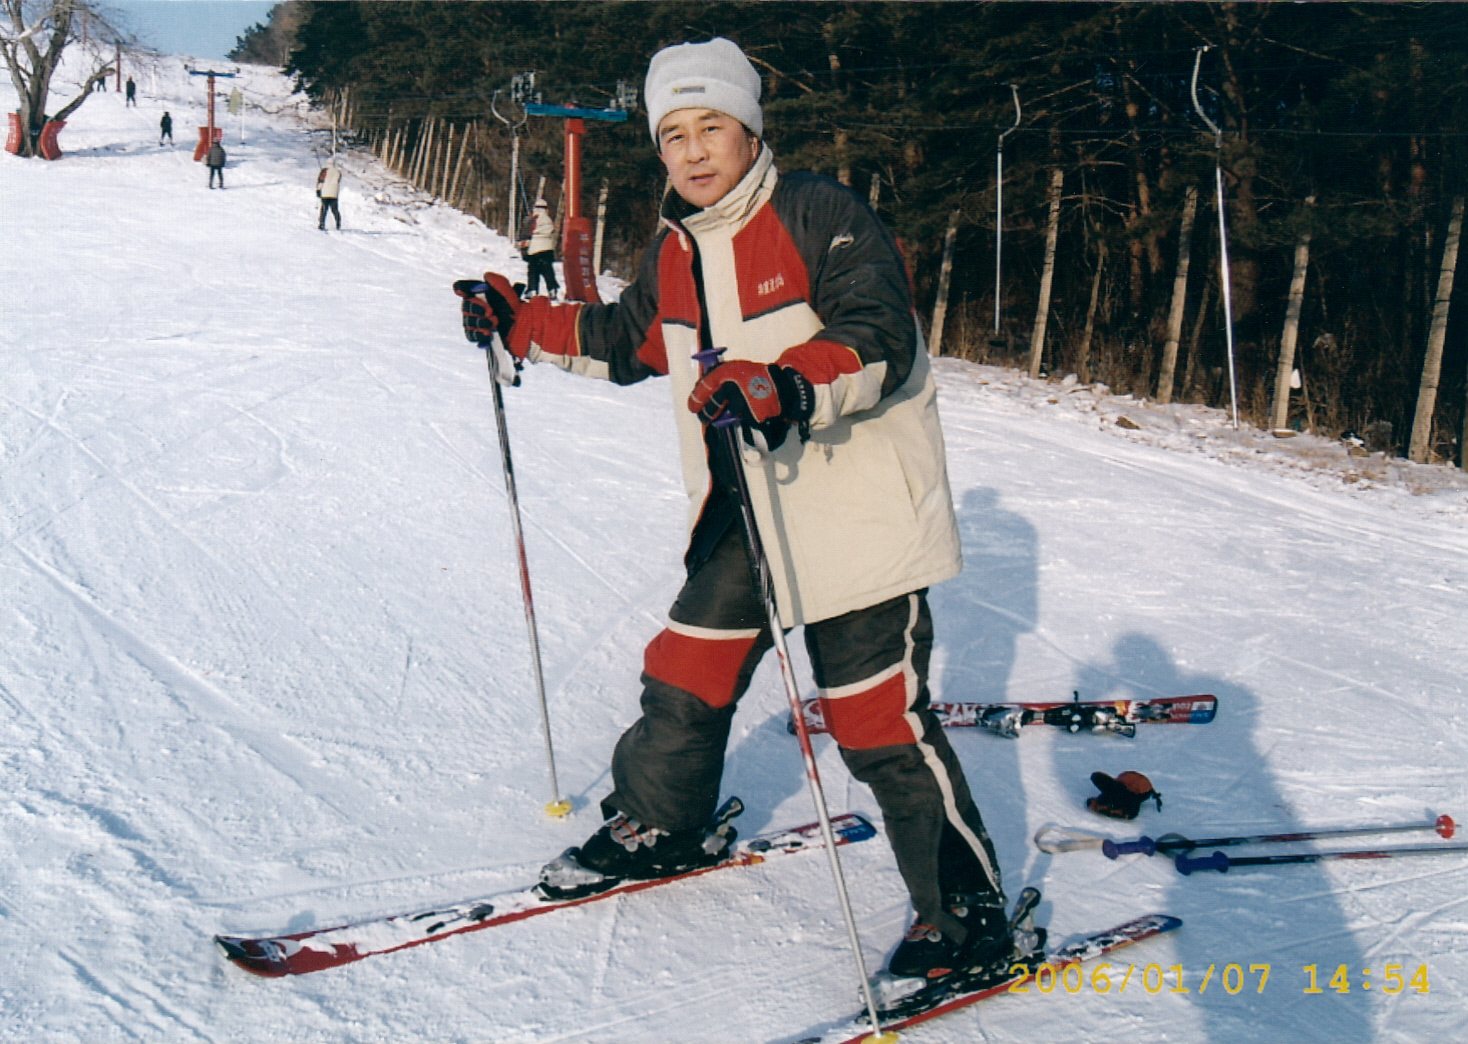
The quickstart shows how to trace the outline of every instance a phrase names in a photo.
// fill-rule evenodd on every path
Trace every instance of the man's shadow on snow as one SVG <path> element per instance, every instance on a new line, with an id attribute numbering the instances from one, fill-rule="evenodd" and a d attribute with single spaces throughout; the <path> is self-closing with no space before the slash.
<path id="1" fill-rule="evenodd" d="M 1036 629 L 1039 615 L 1039 535 L 1031 522 L 1002 505 L 999 490 L 981 487 L 966 490 L 956 513 L 964 561 L 963 573 L 930 592 L 937 638 L 931 685 L 934 702 L 1001 702 L 1025 698 L 1064 698 L 1064 694 L 1016 694 L 1009 691 L 1020 639 Z M 1014 897 L 1024 883 L 1016 877 L 1029 855 L 1019 742 L 965 728 L 949 735 L 998 855 L 1007 893 Z"/>
<path id="2" fill-rule="evenodd" d="M 1369 996 L 1354 988 L 1351 994 L 1302 997 L 1305 965 L 1317 965 L 1318 986 L 1324 987 L 1339 965 L 1347 965 L 1354 987 L 1370 965 L 1337 898 L 1340 890 L 1320 863 L 1171 874 L 1161 902 L 1140 904 L 1138 914 L 1156 909 L 1181 918 L 1185 925 L 1170 937 L 1190 990 L 1186 997 L 1202 1017 L 1202 1039 L 1219 1042 L 1258 1038 L 1259 1026 L 1276 1026 L 1276 1039 L 1363 1042 L 1374 1038 Z M 1174 832 L 1193 837 L 1300 830 L 1315 824 L 1300 823 L 1269 769 L 1264 751 L 1272 745 L 1269 723 L 1287 712 L 1282 706 L 1262 709 L 1254 692 L 1216 676 L 1184 672 L 1157 639 L 1132 632 L 1114 642 L 1111 662 L 1080 666 L 1073 686 L 1092 699 L 1208 694 L 1218 697 L 1217 717 L 1210 725 L 1143 725 L 1131 749 L 1106 743 L 1107 737 L 1076 736 L 1054 746 L 1055 756 L 1075 765 L 1054 773 L 1067 789 L 1070 807 L 1081 809 L 1095 790 L 1089 779 L 1090 770 L 1145 772 L 1165 800 L 1161 814 L 1148 805 L 1135 822 L 1108 829 L 1107 821 L 1084 811 L 1068 822 L 1128 839 Z M 1083 852 L 1054 858 L 1098 860 L 1098 887 L 1113 895 L 1128 879 L 1125 862 L 1110 863 L 1097 853 Z M 1081 763 L 1071 757 L 1081 742 L 1098 743 L 1093 758 Z M 1242 969 L 1244 989 L 1230 993 L 1239 981 L 1221 978 L 1229 964 Z M 1261 995 L 1255 964 L 1271 964 L 1270 979 Z M 1210 965 L 1215 969 L 1206 990 L 1198 990 Z M 1246 855 L 1254 849 L 1228 848 L 1228 854 Z M 1038 857 L 1036 867 L 1049 866 L 1050 857 Z M 1055 896 L 1060 903 L 1083 898 Z M 1297 1009 L 1309 1004 L 1307 1018 Z"/>

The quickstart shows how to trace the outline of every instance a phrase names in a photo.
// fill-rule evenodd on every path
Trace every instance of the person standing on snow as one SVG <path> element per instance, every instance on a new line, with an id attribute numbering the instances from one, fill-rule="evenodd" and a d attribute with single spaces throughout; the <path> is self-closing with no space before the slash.
<path id="1" fill-rule="evenodd" d="M 318 228 L 324 231 L 326 218 L 329 211 L 335 217 L 337 231 L 341 229 L 341 216 L 338 206 L 341 178 L 341 172 L 332 158 L 319 172 L 316 185 L 316 193 L 320 201 Z"/>
<path id="2" fill-rule="evenodd" d="M 133 79 L 129 77 L 126 82 L 125 87 L 126 94 L 125 101 L 125 107 L 136 107 L 136 85 Z"/>
<path id="3" fill-rule="evenodd" d="M 160 146 L 163 146 L 165 137 L 171 145 L 173 142 L 173 125 L 171 116 L 169 112 L 165 111 L 160 120 Z"/>
<path id="4" fill-rule="evenodd" d="M 214 142 L 206 154 L 206 164 L 209 169 L 209 189 L 214 188 L 214 182 L 217 174 L 220 189 L 224 188 L 223 170 L 227 159 L 225 150 L 219 142 Z"/>
<path id="5" fill-rule="evenodd" d="M 851 773 L 872 788 L 917 917 L 888 960 L 890 977 L 924 979 L 1014 958 L 998 862 L 959 762 L 929 707 L 927 680 L 934 631 L 925 589 L 960 572 L 962 564 L 932 377 L 896 242 L 862 200 L 833 180 L 812 174 L 780 175 L 763 135 L 759 76 L 737 45 L 723 38 L 665 48 L 651 60 L 644 91 L 652 136 L 670 179 L 659 232 L 618 303 L 599 305 L 519 298 L 502 274 L 455 283 L 467 336 L 482 343 L 496 329 L 515 356 L 625 385 L 653 376 L 669 376 L 691 513 L 685 584 L 644 655 L 642 716 L 616 743 L 602 829 L 541 871 L 548 894 L 575 894 L 611 877 L 655 878 L 719 860 L 730 837 L 710 833 L 734 709 L 772 639 L 745 547 L 732 468 L 743 468 L 772 571 L 783 624 L 802 625 L 825 718 Z M 707 422 L 727 413 L 739 417 L 746 438 L 765 449 L 731 462 Z M 694 352 L 726 348 L 721 363 L 702 377 Z"/>
<path id="6" fill-rule="evenodd" d="M 540 198 L 535 201 L 526 237 L 519 245 L 528 263 L 528 293 L 532 296 L 537 295 L 542 277 L 544 279 L 548 295 L 554 301 L 559 289 L 553 266 L 555 241 L 554 234 L 554 221 L 550 215 L 547 200 Z"/>

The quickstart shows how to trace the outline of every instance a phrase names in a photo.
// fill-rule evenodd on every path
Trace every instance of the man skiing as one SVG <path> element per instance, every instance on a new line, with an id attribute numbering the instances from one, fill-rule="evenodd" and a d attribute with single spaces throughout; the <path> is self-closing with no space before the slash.
<path id="1" fill-rule="evenodd" d="M 136 107 L 136 83 L 130 76 L 125 83 L 125 107 Z"/>
<path id="2" fill-rule="evenodd" d="M 316 187 L 316 193 L 320 201 L 318 229 L 326 231 L 325 223 L 328 213 L 334 214 L 337 230 L 341 230 L 341 217 L 338 204 L 341 180 L 341 172 L 332 158 L 319 172 Z"/>
<path id="3" fill-rule="evenodd" d="M 765 545 L 784 627 L 802 626 L 826 720 L 850 772 L 873 790 L 917 918 L 887 963 L 892 977 L 930 980 L 1013 956 L 998 862 L 956 757 L 928 706 L 927 674 L 934 632 L 925 589 L 960 572 L 961 560 L 931 373 L 896 243 L 860 198 L 827 177 L 779 174 L 763 134 L 759 76 L 736 44 L 722 39 L 665 48 L 651 59 L 644 91 L 652 136 L 669 177 L 661 228 L 617 304 L 522 302 L 503 275 L 456 283 L 467 336 L 482 343 L 496 330 L 514 356 L 626 385 L 653 376 L 669 376 L 691 513 L 686 580 L 661 631 L 644 652 L 642 716 L 616 743 L 602 829 L 542 871 L 542 889 L 562 896 L 616 877 L 655 878 L 718 860 L 731 838 L 707 830 L 718 800 L 726 745 L 736 704 L 773 640 L 745 550 L 733 469 L 742 468 Z M 738 418 L 750 447 L 732 461 L 708 422 L 727 414 Z M 695 352 L 723 348 L 722 362 L 702 376 Z"/>
<path id="4" fill-rule="evenodd" d="M 520 246 L 528 263 L 528 294 L 534 297 L 538 292 L 540 283 L 543 278 L 551 300 L 556 298 L 559 288 L 554 269 L 554 221 L 550 215 L 547 201 L 539 197 L 534 204 L 527 234 Z"/>
<path id="5" fill-rule="evenodd" d="M 164 144 L 165 137 L 169 143 L 173 144 L 173 122 L 169 112 L 165 111 L 160 120 L 160 147 Z"/>
<path id="6" fill-rule="evenodd" d="M 216 141 L 211 145 L 206 154 L 205 161 L 209 169 L 209 188 L 213 190 L 216 177 L 217 176 L 220 190 L 224 188 L 223 170 L 226 163 L 226 152 L 220 143 Z"/>

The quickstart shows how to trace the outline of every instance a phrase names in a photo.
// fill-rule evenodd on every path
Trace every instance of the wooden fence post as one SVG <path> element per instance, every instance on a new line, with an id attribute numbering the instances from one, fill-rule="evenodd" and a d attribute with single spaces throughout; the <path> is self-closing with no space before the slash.
<path id="1" fill-rule="evenodd" d="M 954 209 L 946 232 L 936 301 L 931 324 L 929 343 L 930 354 L 935 357 L 941 355 L 943 329 L 946 316 L 953 252 L 960 214 L 960 209 Z"/>
<path id="2" fill-rule="evenodd" d="M 1062 167 L 1052 167 L 1049 191 L 1049 211 L 1047 221 L 1046 244 L 1039 297 L 1034 328 L 1032 332 L 1029 368 L 1029 376 L 1034 379 L 1039 377 L 1042 364 L 1044 343 L 1053 283 L 1063 176 Z"/>
<path id="3" fill-rule="evenodd" d="M 1432 424 L 1440 373 L 1464 211 L 1464 196 L 1454 198 L 1445 246 L 1421 380 L 1409 450 L 1409 459 L 1418 463 L 1425 463 L 1430 455 Z"/>
<path id="4" fill-rule="evenodd" d="M 1311 234 L 1307 227 L 1301 233 L 1297 242 L 1292 279 L 1289 291 L 1286 316 L 1281 338 L 1280 355 L 1277 368 L 1271 424 L 1273 431 L 1287 428 L 1292 374 L 1309 259 Z M 1313 206 L 1315 197 L 1310 195 L 1306 201 L 1307 207 Z"/>
<path id="5" fill-rule="evenodd" d="M 1185 202 L 1179 230 L 1179 251 L 1166 338 L 1163 351 L 1156 396 L 1157 403 L 1166 404 L 1171 403 L 1175 379 L 1177 356 L 1184 316 L 1192 231 L 1197 207 L 1198 192 L 1196 185 L 1189 185 L 1186 191 Z"/>

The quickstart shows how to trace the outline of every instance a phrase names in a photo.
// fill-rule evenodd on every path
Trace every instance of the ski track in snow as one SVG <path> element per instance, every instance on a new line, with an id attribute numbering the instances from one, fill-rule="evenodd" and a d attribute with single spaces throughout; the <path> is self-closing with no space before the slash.
<path id="1" fill-rule="evenodd" d="M 686 515 L 665 383 L 620 389 L 536 367 L 505 394 L 562 791 L 575 808 L 568 821 L 543 815 L 548 787 L 485 359 L 462 339 L 450 282 L 491 268 L 521 278 L 524 264 L 507 240 L 406 185 L 361 151 L 344 154 L 343 232 L 318 233 L 312 184 L 330 132 L 273 71 L 243 66 L 247 136 L 225 119 L 229 188 L 212 192 L 189 154 L 203 89 L 174 57 L 140 73 L 140 107 L 97 94 L 69 120 L 58 164 L 0 157 L 0 748 L 0 1041 L 789 1041 L 838 1023 L 859 1008 L 851 961 L 823 856 L 745 869 L 418 947 L 294 981 L 257 981 L 219 959 L 212 933 L 311 929 L 512 890 L 595 827 L 612 744 L 634 717 L 642 651 L 679 587 Z M 1085 826 L 1123 839 L 1468 817 L 1468 474 L 1367 455 L 1310 435 L 1280 441 L 1197 405 L 1158 406 L 1099 388 L 946 359 L 935 363 L 966 571 L 932 592 L 937 636 L 931 683 L 935 699 L 1039 699 L 1213 692 L 1221 702 L 1213 725 L 1143 727 L 1134 741 L 1034 729 L 1012 742 L 962 729 L 952 734 L 996 844 L 1010 893 L 1036 883 L 1054 942 L 1156 910 L 1181 916 L 1184 929 L 1118 955 L 1115 974 L 1134 964 L 1130 989 L 1003 996 L 903 1034 L 931 1044 L 1065 1040 L 1235 1043 L 1454 1040 L 1468 987 L 1468 858 L 1450 856 L 1177 874 L 1170 860 L 1039 853 L 1029 839 L 1045 823 Z M 733 728 L 724 788 L 746 799 L 743 834 L 813 818 L 774 663 L 762 664 Z M 905 897 L 883 841 L 842 850 L 869 967 L 877 969 L 909 919 Z M 1131 823 L 1107 823 L 1084 811 L 1091 770 L 1148 772 L 1166 800 Z M 825 738 L 816 749 L 832 810 L 880 814 Z M 1428 966 L 1431 992 L 1381 993 L 1385 965 Z M 1352 990 L 1304 995 L 1306 964 L 1328 979 L 1345 963 Z M 174 112 L 179 146 L 154 145 L 162 109 Z M 1157 992 L 1137 984 L 1150 964 L 1168 978 Z M 1245 972 L 1239 991 L 1219 986 L 1229 964 Z M 811 677 L 799 640 L 792 642 L 797 677 Z M 1251 965 L 1273 967 L 1263 994 Z"/>

